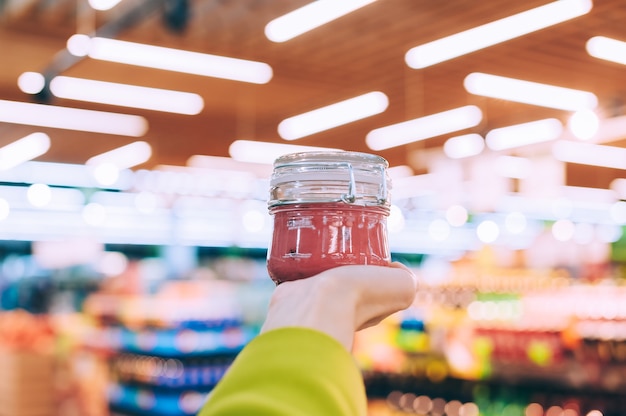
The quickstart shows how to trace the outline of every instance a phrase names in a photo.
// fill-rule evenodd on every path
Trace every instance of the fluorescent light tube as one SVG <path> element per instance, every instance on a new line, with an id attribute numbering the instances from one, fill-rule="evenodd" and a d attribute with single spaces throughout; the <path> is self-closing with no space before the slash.
<path id="1" fill-rule="evenodd" d="M 0 182 L 21 184 L 28 183 L 44 183 L 49 185 L 65 187 L 86 188 L 93 188 L 98 186 L 90 172 L 91 169 L 82 164 L 75 164 L 29 161 L 19 165 L 8 171 L 0 171 Z M 115 186 L 109 186 L 108 189 L 117 189 L 122 190 L 131 188 L 133 185 L 133 172 L 127 170 L 122 171 L 119 179 Z"/>
<path id="2" fill-rule="evenodd" d="M 595 136 L 598 132 L 600 124 L 599 118 L 595 112 L 591 110 L 582 110 L 574 112 L 569 118 L 567 125 L 569 130 L 577 139 L 584 140 L 588 140 Z"/>
<path id="3" fill-rule="evenodd" d="M 47 152 L 50 147 L 50 137 L 44 133 L 37 132 L 26 136 L 5 146 L 0 148 L 0 170 L 7 170 L 19 165 L 20 164 L 33 159 Z"/>
<path id="4" fill-rule="evenodd" d="M 500 155 L 495 160 L 494 168 L 496 173 L 504 177 L 522 179 L 528 177 L 532 169 L 532 161 L 527 158 L 504 155 Z"/>
<path id="5" fill-rule="evenodd" d="M 300 152 L 315 151 L 336 151 L 341 149 L 316 147 L 274 143 L 243 140 L 236 140 L 229 146 L 229 153 L 232 158 L 238 161 L 245 162 L 273 164 L 276 159 L 284 154 Z"/>
<path id="6" fill-rule="evenodd" d="M 434 193 L 439 187 L 439 178 L 438 174 L 429 173 L 423 174 L 404 177 L 394 179 L 393 188 L 393 196 L 395 200 L 402 200 Z"/>
<path id="7" fill-rule="evenodd" d="M 141 116 L 114 113 L 48 105 L 11 101 L 0 100 L 0 122 L 82 131 L 138 137 L 144 135 L 148 128 L 147 120 Z"/>
<path id="8" fill-rule="evenodd" d="M 570 140 L 584 140 L 591 143 L 602 144 L 613 142 L 626 138 L 626 116 L 617 116 L 602 119 L 598 119 L 597 131 L 590 136 L 591 128 L 589 131 L 584 137 L 579 134 L 574 134 L 572 126 L 565 130 L 562 138 Z M 585 125 L 585 128 L 590 128 L 594 126 Z M 594 123 L 592 120 L 590 124 Z"/>
<path id="9" fill-rule="evenodd" d="M 95 166 L 99 165 L 108 164 L 113 165 L 119 169 L 125 169 L 142 164 L 149 160 L 152 154 L 151 146 L 146 141 L 137 141 L 92 157 L 86 161 L 86 165 L 91 165 Z"/>
<path id="10" fill-rule="evenodd" d="M 560 0 L 510 16 L 415 47 L 409 50 L 404 57 L 408 66 L 416 69 L 423 68 L 497 44 L 574 18 L 588 13 L 592 7 L 592 0 Z"/>
<path id="11" fill-rule="evenodd" d="M 268 23 L 265 28 L 265 34 L 268 39 L 274 42 L 284 42 L 332 21 L 374 2 L 376 0 L 317 0 L 273 20 Z"/>
<path id="12" fill-rule="evenodd" d="M 443 148 L 444 153 L 449 157 L 453 159 L 457 159 L 469 157 L 477 155 L 483 151 L 485 144 L 483 137 L 480 134 L 470 134 L 452 137 L 445 142 Z"/>
<path id="13" fill-rule="evenodd" d="M 0 222 L 6 219 L 9 215 L 11 211 L 11 206 L 7 200 L 3 198 L 0 198 Z"/>
<path id="14" fill-rule="evenodd" d="M 617 178 L 612 181 L 610 185 L 610 189 L 614 191 L 617 195 L 619 199 L 626 200 L 626 178 Z M 626 202 L 623 203 L 626 204 Z"/>
<path id="15" fill-rule="evenodd" d="M 598 103 L 598 99 L 593 93 L 567 88 L 483 73 L 471 73 L 464 80 L 465 89 L 472 94 L 517 102 L 569 111 L 587 110 L 594 109 Z"/>
<path id="16" fill-rule="evenodd" d="M 589 54 L 590 55 L 597 58 L 621 64 L 626 65 L 626 42 L 602 36 L 597 36 L 589 39 L 586 44 L 586 49 Z"/>
<path id="17" fill-rule="evenodd" d="M 256 178 L 253 173 L 245 171 L 203 168 L 197 168 L 185 166 L 167 165 L 159 165 L 150 171 L 143 171 L 136 182 L 135 188 L 143 191 L 170 194 L 183 195 L 191 197 L 198 196 L 243 199 L 247 198 L 256 199 L 258 195 L 262 200 L 266 196 L 257 191 L 266 189 L 267 184 L 263 181 L 270 178 L 268 174 L 264 179 Z M 272 165 L 266 164 L 265 166 L 271 170 Z"/>
<path id="18" fill-rule="evenodd" d="M 548 141 L 556 139 L 562 134 L 563 127 L 560 121 L 554 118 L 550 118 L 494 129 L 488 132 L 486 136 L 486 144 L 492 150 L 496 151 L 509 149 Z"/>
<path id="19" fill-rule="evenodd" d="M 619 116 L 615 117 L 602 119 L 599 123 L 598 130 L 595 135 L 591 137 L 590 141 L 597 143 L 605 143 L 623 139 L 626 138 L 626 116 Z"/>
<path id="20" fill-rule="evenodd" d="M 574 186 L 560 186 L 560 193 L 563 197 L 573 201 L 578 201 L 579 203 L 602 204 L 613 204 L 619 199 L 617 193 L 611 189 L 597 188 Z"/>
<path id="21" fill-rule="evenodd" d="M 40 73 L 36 72 L 23 72 L 18 78 L 17 84 L 19 89 L 23 92 L 29 94 L 35 94 L 40 93 L 44 89 L 46 85 L 46 81 L 44 75 Z"/>
<path id="22" fill-rule="evenodd" d="M 224 170 L 227 171 L 236 171 L 252 173 L 255 177 L 264 178 L 269 178 L 272 172 L 272 166 L 264 163 L 259 163 L 241 162 L 229 157 L 223 157 L 203 155 L 193 155 L 188 160 L 186 165 L 192 168 Z"/>
<path id="23" fill-rule="evenodd" d="M 0 194 L 14 209 L 30 209 L 34 205 L 40 207 L 45 206 L 47 210 L 74 211 L 81 208 L 85 201 L 85 196 L 81 190 L 75 189 L 52 187 L 42 183 L 37 183 L 30 186 L 14 186 L 0 185 Z"/>
<path id="24" fill-rule="evenodd" d="M 383 127 L 375 129 L 369 132 L 366 137 L 366 143 L 369 148 L 376 151 L 391 148 L 457 131 L 476 126 L 482 121 L 482 112 L 477 106 L 469 105 L 419 118 Z"/>
<path id="25" fill-rule="evenodd" d="M 387 169 L 387 172 L 390 178 L 393 180 L 400 178 L 412 176 L 414 175 L 414 171 L 413 170 L 410 166 L 406 165 L 397 165 L 399 166 L 394 166 Z"/>
<path id="26" fill-rule="evenodd" d="M 626 170 L 626 149 L 619 147 L 577 142 L 566 140 L 560 140 L 553 145 L 552 150 L 553 156 L 558 160 L 564 162 Z"/>
<path id="27" fill-rule="evenodd" d="M 339 126 L 374 115 L 381 113 L 386 110 L 389 102 L 387 96 L 381 92 L 375 91 L 339 102 L 288 118 L 280 122 L 278 126 L 278 132 L 281 137 L 286 140 L 295 140 L 319 132 Z"/>
<path id="28" fill-rule="evenodd" d="M 93 59 L 192 74 L 259 84 L 266 84 L 272 77 L 272 69 L 268 64 L 260 62 L 169 48 L 98 37 L 91 38 L 86 35 L 77 34 L 68 39 L 67 48 L 70 53 L 77 56 L 88 56 Z"/>
<path id="29" fill-rule="evenodd" d="M 195 115 L 200 113 L 205 105 L 203 99 L 199 94 L 116 83 L 62 76 L 55 76 L 50 83 L 50 91 L 57 97 L 75 100 L 144 109 L 190 115 Z"/>
<path id="30" fill-rule="evenodd" d="M 122 0 L 89 0 L 88 2 L 89 4 L 94 10 L 103 11 L 109 10 L 116 6 Z"/>

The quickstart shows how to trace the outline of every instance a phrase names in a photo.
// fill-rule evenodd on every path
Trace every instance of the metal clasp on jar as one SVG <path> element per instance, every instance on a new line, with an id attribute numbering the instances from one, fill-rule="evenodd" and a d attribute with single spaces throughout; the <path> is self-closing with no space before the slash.
<path id="1" fill-rule="evenodd" d="M 356 182 L 353 168 L 351 163 L 345 163 L 348 169 L 349 177 L 348 193 L 341 196 L 341 200 L 346 203 L 353 204 L 356 200 Z M 380 189 L 381 194 L 377 195 L 377 202 L 382 205 L 386 203 L 388 198 L 388 194 L 387 183 L 385 175 L 385 167 L 379 167 L 381 174 L 382 181 Z"/>

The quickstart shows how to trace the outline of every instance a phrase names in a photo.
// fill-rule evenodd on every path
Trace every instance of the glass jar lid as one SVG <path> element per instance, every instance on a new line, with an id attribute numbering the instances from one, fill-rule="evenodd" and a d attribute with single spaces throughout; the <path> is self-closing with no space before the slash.
<path id="1" fill-rule="evenodd" d="M 344 151 L 325 151 L 323 152 L 303 152 L 284 155 L 275 160 L 273 172 L 270 181 L 270 195 L 268 203 L 269 207 L 288 204 L 338 202 L 367 206 L 377 206 L 390 207 L 389 191 L 392 185 L 388 175 L 388 161 L 379 156 L 365 153 Z"/>

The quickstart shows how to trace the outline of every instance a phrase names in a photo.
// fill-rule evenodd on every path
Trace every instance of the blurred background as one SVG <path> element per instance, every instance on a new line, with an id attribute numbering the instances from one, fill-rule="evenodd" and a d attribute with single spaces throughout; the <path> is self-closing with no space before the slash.
<path id="1" fill-rule="evenodd" d="M 355 354 L 365 376 L 371 415 L 504 416 L 622 416 L 626 383 L 626 235 L 626 66 L 626 4 L 618 0 L 495 1 L 333 0 L 2 0 L 0 4 L 0 285 L 0 415 L 194 415 L 239 350 L 257 334 L 273 286 L 264 263 L 273 225 L 266 204 L 273 159 L 300 150 L 337 149 L 379 154 L 389 161 L 393 204 L 388 226 L 392 257 L 412 267 L 424 283 L 413 306 L 357 336 Z"/>

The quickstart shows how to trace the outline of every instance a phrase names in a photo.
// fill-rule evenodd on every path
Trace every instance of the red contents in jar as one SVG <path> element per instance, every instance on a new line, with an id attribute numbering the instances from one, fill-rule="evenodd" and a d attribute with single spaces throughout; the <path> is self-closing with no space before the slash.
<path id="1" fill-rule="evenodd" d="M 387 266 L 390 262 L 390 253 L 387 239 L 386 222 L 388 210 L 381 207 L 368 207 L 337 202 L 338 203 L 322 203 L 285 205 L 272 208 L 271 212 L 274 216 L 274 233 L 268 253 L 268 272 L 273 281 L 277 283 L 309 277 L 336 266 L 354 264 Z"/>

